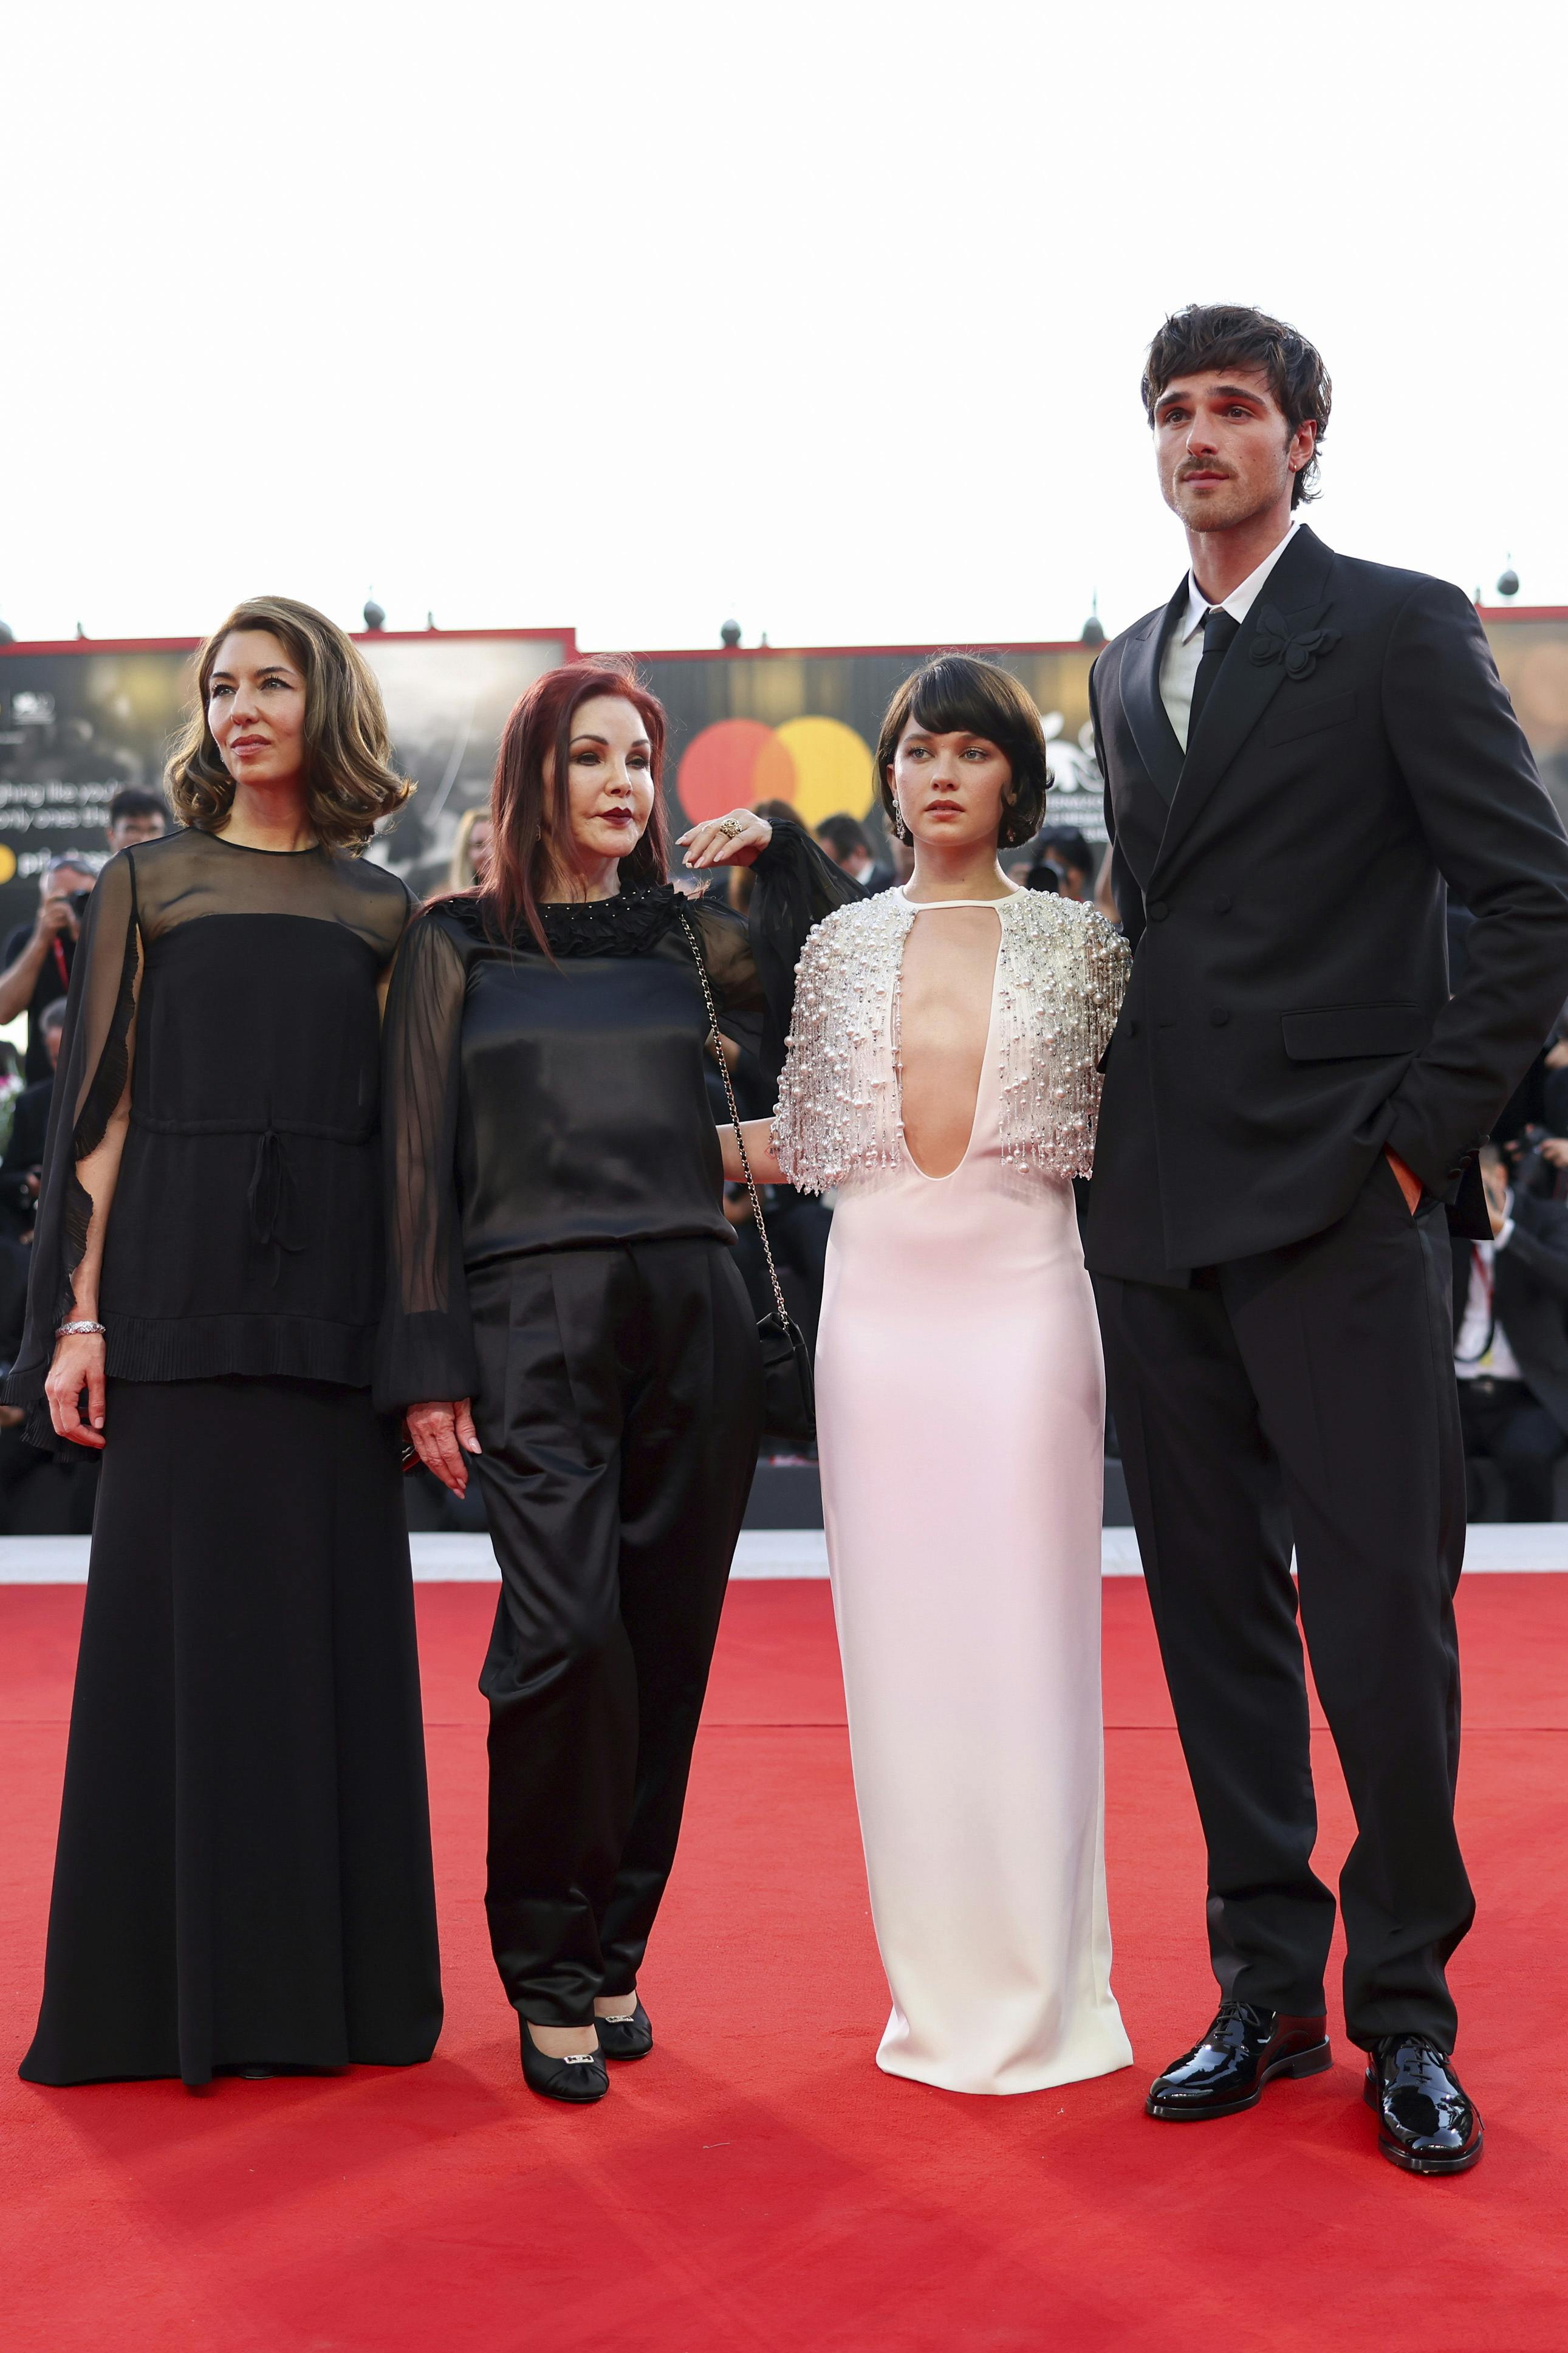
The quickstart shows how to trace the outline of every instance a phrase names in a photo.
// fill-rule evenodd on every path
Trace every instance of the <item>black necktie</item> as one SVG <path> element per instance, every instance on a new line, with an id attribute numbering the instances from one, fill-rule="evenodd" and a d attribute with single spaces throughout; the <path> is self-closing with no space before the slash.
<path id="1" fill-rule="evenodd" d="M 1201 715 L 1225 659 L 1242 625 L 1221 607 L 1209 607 L 1203 623 L 1204 649 L 1194 679 L 1188 725 L 1187 741 L 1189 751 L 1196 735 Z"/>

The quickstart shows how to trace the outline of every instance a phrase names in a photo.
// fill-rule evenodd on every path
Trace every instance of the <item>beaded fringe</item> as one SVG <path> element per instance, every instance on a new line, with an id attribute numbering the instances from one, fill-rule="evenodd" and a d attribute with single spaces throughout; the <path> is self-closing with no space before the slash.
<path id="1" fill-rule="evenodd" d="M 787 1176 L 801 1189 L 816 1193 L 853 1180 L 872 1180 L 901 1166 L 902 1142 L 900 1034 L 900 987 L 905 939 L 918 912 L 894 891 L 837 912 L 811 932 L 798 968 L 794 1020 L 773 1124 L 773 1148 Z M 1091 1174 L 1101 1082 L 1097 1066 L 1112 1032 L 1125 988 L 1131 955 L 1121 936 L 1091 906 L 1031 892 L 1003 902 L 998 978 L 1003 1159 L 1007 1167 L 1062 1179 Z"/>

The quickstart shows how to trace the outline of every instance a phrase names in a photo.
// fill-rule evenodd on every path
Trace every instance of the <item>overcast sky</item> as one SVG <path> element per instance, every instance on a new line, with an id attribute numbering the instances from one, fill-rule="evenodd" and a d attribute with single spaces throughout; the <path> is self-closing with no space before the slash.
<path id="1" fill-rule="evenodd" d="M 1511 552 L 1528 603 L 1568 603 L 1568 500 L 1560 424 L 1568 363 L 1563 152 L 1568 10 L 1521 4 L 1238 7 L 811 0 L 541 6 L 274 0 L 264 9 L 92 1 L 10 12 L 3 53 L 0 615 L 21 638 L 201 633 L 242 593 L 284 591 L 353 622 L 372 586 L 395 627 L 572 624 L 585 646 L 709 645 L 728 615 L 776 645 L 1034 639 L 1077 635 L 1094 591 L 1112 631 L 1170 593 L 1184 560 L 1177 525 L 1159 501 L 1136 387 L 1143 348 L 1164 309 L 1191 299 L 1254 301 L 1291 319 L 1323 349 L 1336 388 L 1315 525 L 1337 546 L 1488 588 Z"/>

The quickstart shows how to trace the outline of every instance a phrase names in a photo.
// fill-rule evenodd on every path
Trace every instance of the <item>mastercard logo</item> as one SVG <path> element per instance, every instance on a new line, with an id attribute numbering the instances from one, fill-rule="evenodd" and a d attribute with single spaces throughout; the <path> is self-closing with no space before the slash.
<path id="1" fill-rule="evenodd" d="M 863 738 L 849 725 L 828 717 L 804 716 L 773 728 L 751 719 L 727 719 L 706 727 L 688 744 L 679 764 L 676 786 L 683 811 L 691 824 L 720 816 L 731 808 L 777 798 L 792 806 L 803 823 L 811 828 L 840 811 L 860 818 L 870 808 L 876 792 L 872 752 Z"/>

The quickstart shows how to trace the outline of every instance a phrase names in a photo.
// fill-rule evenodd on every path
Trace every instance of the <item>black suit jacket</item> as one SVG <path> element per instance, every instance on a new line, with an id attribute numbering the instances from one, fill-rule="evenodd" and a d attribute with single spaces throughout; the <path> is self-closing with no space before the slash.
<path id="1" fill-rule="evenodd" d="M 1086 1245 L 1094 1270 L 1152 1282 L 1306 1238 L 1344 1215 L 1385 1145 L 1437 1196 L 1454 1200 L 1471 1157 L 1568 994 L 1568 839 L 1544 791 L 1468 597 L 1437 579 L 1339 556 L 1301 528 L 1276 564 L 1229 652 L 1184 760 L 1159 696 L 1164 631 L 1184 607 L 1187 588 L 1104 648 L 1089 681 L 1118 904 L 1135 953 L 1126 1000 L 1104 1062 L 1106 1077 Z M 1450 997 L 1445 937 L 1446 877 L 1472 913 L 1463 983 Z M 1470 1229 L 1488 1232 L 1476 1184 Z"/>
<path id="2" fill-rule="evenodd" d="M 1506 1335 L 1528 1387 L 1564 1432 L 1568 1434 L 1568 1206 L 1515 1191 L 1514 1230 L 1507 1246 L 1494 1255 L 1494 1319 Z M 1454 1309 L 1456 1335 L 1463 1324 L 1474 1261 L 1469 1241 L 1454 1242 Z"/>

